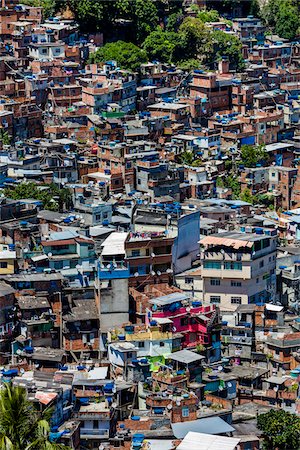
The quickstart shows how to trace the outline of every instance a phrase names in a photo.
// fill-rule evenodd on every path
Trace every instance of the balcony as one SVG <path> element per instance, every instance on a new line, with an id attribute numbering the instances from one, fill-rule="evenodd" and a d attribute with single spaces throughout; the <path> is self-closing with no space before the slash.
<path id="1" fill-rule="evenodd" d="M 161 340 L 172 339 L 172 332 L 164 332 L 157 330 L 151 330 L 149 331 L 141 332 L 130 334 L 126 334 L 126 341 L 144 341 Z"/>
<path id="2" fill-rule="evenodd" d="M 103 439 L 108 439 L 109 437 L 109 429 L 100 429 L 84 428 L 80 428 L 80 434 L 81 438 L 88 439 L 94 439 L 98 438 Z"/>

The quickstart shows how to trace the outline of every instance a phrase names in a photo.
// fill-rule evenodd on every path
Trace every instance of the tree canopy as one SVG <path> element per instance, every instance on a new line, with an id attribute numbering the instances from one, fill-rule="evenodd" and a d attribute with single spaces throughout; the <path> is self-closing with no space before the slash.
<path id="1" fill-rule="evenodd" d="M 264 448 L 267 450 L 272 450 L 276 449 L 281 450 L 299 450 L 300 434 L 300 419 L 296 414 L 292 414 L 281 409 L 277 410 L 272 410 L 264 414 L 259 414 L 257 421 L 257 425 L 260 430 L 262 430 L 264 437 Z"/>
<path id="2" fill-rule="evenodd" d="M 276 34 L 283 38 L 289 39 L 293 39 L 300 31 L 300 3 L 296 0 L 268 0 L 262 9 L 261 14 L 267 25 L 274 30 Z"/>
<path id="3" fill-rule="evenodd" d="M 18 386 L 14 386 L 11 384 L 4 384 L 0 392 L 0 448 L 4 450 L 44 450 L 69 449 L 66 446 L 53 443 L 49 441 L 50 426 L 47 417 L 49 412 L 42 414 L 38 413 L 31 402 L 27 398 L 27 394 L 25 388 Z"/>
<path id="4" fill-rule="evenodd" d="M 221 59 L 223 57 L 227 57 L 229 61 L 231 68 L 235 70 L 242 70 L 244 67 L 244 62 L 242 54 L 242 44 L 239 38 L 219 30 L 212 32 L 212 39 L 214 52 L 213 50 L 212 55 L 214 61 Z"/>
<path id="5" fill-rule="evenodd" d="M 208 22 L 219 22 L 220 19 L 218 11 L 213 9 L 209 10 L 205 9 L 199 9 L 198 15 L 197 16 L 201 21 L 205 23 Z"/>
<path id="6" fill-rule="evenodd" d="M 116 60 L 118 65 L 123 69 L 134 71 L 136 70 L 141 66 L 139 65 L 148 61 L 146 51 L 138 47 L 133 43 L 121 41 L 116 41 L 118 42 L 108 43 L 100 48 L 94 53 L 90 55 L 89 62 L 96 63 L 103 63 L 112 60 Z"/>
<path id="7" fill-rule="evenodd" d="M 54 14 L 58 10 L 59 6 L 59 2 L 55 0 L 22 0 L 22 4 L 29 5 L 27 6 L 42 7 L 43 9 L 43 15 L 44 19 L 49 17 Z"/>
<path id="8" fill-rule="evenodd" d="M 269 157 L 267 152 L 266 151 L 264 146 L 260 145 L 261 146 L 244 145 L 241 147 L 241 151 L 240 155 L 241 163 L 246 167 L 250 167 L 248 168 L 254 167 L 259 163 L 265 163 L 268 161 Z"/>
<path id="9" fill-rule="evenodd" d="M 53 210 L 51 211 L 63 210 L 64 204 L 68 210 L 71 206 L 72 202 L 71 192 L 66 188 L 59 188 L 56 184 L 46 185 L 37 185 L 32 182 L 26 182 L 18 184 L 15 188 L 6 188 L 4 191 L 4 195 L 9 198 L 16 200 L 25 199 L 33 199 L 40 200 L 43 204 L 44 209 Z"/>
<path id="10" fill-rule="evenodd" d="M 163 31 L 161 27 L 157 27 L 157 29 L 149 34 L 145 40 L 143 44 L 143 48 L 146 52 L 150 60 L 157 60 L 169 63 L 173 62 L 176 56 L 175 51 L 180 44 L 179 38 L 177 33 L 168 31 Z"/>
<path id="11" fill-rule="evenodd" d="M 97 1 L 91 0 L 69 0 L 68 5 L 73 13 L 75 18 L 79 23 L 82 29 L 85 31 L 95 30 L 102 31 L 108 36 L 112 35 L 112 31 L 116 30 L 115 25 L 118 20 L 122 19 L 131 22 L 130 27 L 130 35 L 135 43 L 141 44 L 146 37 L 158 24 L 158 10 L 155 2 L 151 0 L 114 0 L 116 1 L 106 0 Z"/>
<path id="12" fill-rule="evenodd" d="M 195 58 L 203 60 L 207 57 L 205 56 L 212 51 L 212 43 L 211 34 L 209 30 L 201 20 L 197 18 L 191 17 L 187 17 L 179 27 L 179 33 L 181 37 L 182 45 L 184 50 L 185 58 L 183 59 Z"/>

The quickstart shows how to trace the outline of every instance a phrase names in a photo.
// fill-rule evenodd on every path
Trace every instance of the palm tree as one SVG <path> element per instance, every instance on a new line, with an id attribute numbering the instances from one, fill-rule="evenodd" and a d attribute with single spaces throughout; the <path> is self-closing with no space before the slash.
<path id="1" fill-rule="evenodd" d="M 49 439 L 50 426 L 46 416 L 49 415 L 49 410 L 43 414 L 38 413 L 35 409 L 33 403 L 28 400 L 25 388 L 8 383 L 3 386 L 0 392 L 0 450 L 52 450 L 63 449 L 67 450 L 66 446 L 50 442 Z"/>

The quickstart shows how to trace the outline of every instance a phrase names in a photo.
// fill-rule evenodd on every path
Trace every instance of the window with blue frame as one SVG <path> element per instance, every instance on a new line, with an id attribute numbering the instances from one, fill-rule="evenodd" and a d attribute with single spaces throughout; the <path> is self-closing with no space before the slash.
<path id="1" fill-rule="evenodd" d="M 187 407 L 183 407 L 182 410 L 182 417 L 189 417 L 189 408 Z"/>
<path id="2" fill-rule="evenodd" d="M 221 269 L 221 262 L 213 261 L 204 261 L 204 264 L 203 265 L 205 269 Z"/>
<path id="3" fill-rule="evenodd" d="M 242 270 L 242 263 L 240 262 L 224 262 L 224 270 Z"/>

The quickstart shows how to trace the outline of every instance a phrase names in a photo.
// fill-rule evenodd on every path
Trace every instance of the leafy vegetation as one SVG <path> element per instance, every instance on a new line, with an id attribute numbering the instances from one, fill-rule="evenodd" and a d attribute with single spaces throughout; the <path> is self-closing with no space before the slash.
<path id="1" fill-rule="evenodd" d="M 224 183 L 225 187 L 230 188 L 232 191 L 232 195 L 234 199 L 240 198 L 241 188 L 238 178 L 235 175 L 231 174 L 230 174 L 225 178 L 224 179 Z"/>
<path id="2" fill-rule="evenodd" d="M 219 14 L 217 10 L 211 9 L 212 10 L 203 9 L 199 9 L 198 15 L 197 16 L 201 21 L 205 23 L 208 22 L 219 22 L 220 20 Z"/>
<path id="3" fill-rule="evenodd" d="M 281 409 L 277 410 L 272 410 L 264 414 L 259 414 L 257 421 L 257 425 L 260 430 L 262 430 L 264 438 L 264 449 L 267 450 L 299 450 L 300 434 L 300 419 L 296 414 L 292 414 Z"/>
<path id="4" fill-rule="evenodd" d="M 202 60 L 206 60 L 206 55 L 212 52 L 212 43 L 211 34 L 209 30 L 201 20 L 197 18 L 191 17 L 187 17 L 179 27 L 179 33 L 181 42 L 182 52 L 183 59 L 187 59 L 194 58 Z"/>
<path id="5" fill-rule="evenodd" d="M 50 415 L 48 410 L 43 414 L 38 413 L 35 409 L 32 402 L 28 402 L 26 390 L 22 387 L 9 384 L 3 384 L 0 394 L 0 448 L 4 450 L 48 450 L 69 449 L 66 446 L 53 443 L 49 441 L 50 426 L 48 420 Z"/>
<path id="6" fill-rule="evenodd" d="M 99 63 L 111 60 L 116 60 L 119 66 L 124 69 L 133 71 L 137 70 L 140 66 L 140 64 L 147 62 L 148 58 L 146 52 L 135 45 L 135 44 L 122 41 L 116 41 L 118 42 L 108 43 L 100 48 L 94 53 L 90 55 L 89 62 Z"/>
<path id="7" fill-rule="evenodd" d="M 238 38 L 222 32 L 213 32 L 206 26 L 206 22 L 216 21 L 220 19 L 218 12 L 214 10 L 201 9 L 196 7 L 197 17 L 184 17 L 182 5 L 183 1 L 175 2 L 164 0 L 154 2 L 150 0 L 118 0 L 114 1 L 104 0 L 100 2 L 89 0 L 68 0 L 68 5 L 81 27 L 85 31 L 95 30 L 102 31 L 108 40 L 114 36 L 118 35 L 118 27 L 123 20 L 122 33 L 125 37 L 123 41 L 108 43 L 94 54 L 90 56 L 90 61 L 99 62 L 115 59 L 121 68 L 132 70 L 136 70 L 140 64 L 147 59 L 177 64 L 188 69 L 198 68 L 200 63 L 208 64 L 214 68 L 218 59 L 222 56 L 227 56 L 233 69 L 243 69 L 243 61 L 241 52 L 242 46 Z M 49 2 L 55 2 L 55 0 L 42 0 Z"/>
<path id="8" fill-rule="evenodd" d="M 11 138 L 8 133 L 8 132 L 3 129 L 1 129 L 0 132 L 0 141 L 1 141 L 3 145 L 10 145 L 11 139 Z"/>
<path id="9" fill-rule="evenodd" d="M 195 167 L 199 167 L 202 164 L 200 159 L 195 158 L 194 152 L 186 150 L 179 155 L 179 162 L 182 164 Z"/>
<path id="10" fill-rule="evenodd" d="M 212 33 L 213 51 L 212 53 L 214 60 L 219 60 L 223 57 L 227 57 L 233 70 L 243 70 L 245 65 L 242 54 L 242 44 L 238 37 L 229 34 L 219 30 Z"/>
<path id="11" fill-rule="evenodd" d="M 300 31 L 300 3 L 296 0 L 270 0 L 266 2 L 261 12 L 262 17 L 268 26 L 274 30 L 276 34 L 283 38 L 289 39 L 293 39 Z"/>
<path id="12" fill-rule="evenodd" d="M 4 195 L 9 198 L 17 200 L 24 199 L 33 199 L 40 200 L 43 204 L 43 208 L 54 211 L 63 210 L 65 205 L 66 209 L 70 208 L 72 204 L 72 200 L 71 193 L 68 188 L 60 188 L 54 184 L 48 185 L 37 185 L 32 182 L 28 182 L 24 183 L 21 183 L 14 188 L 6 188 L 4 191 Z"/>
<path id="13" fill-rule="evenodd" d="M 256 165 L 260 163 L 264 163 L 264 164 L 268 161 L 269 157 L 268 153 L 266 151 L 264 146 L 260 145 L 261 146 L 243 145 L 241 148 L 241 152 L 240 156 L 241 160 L 241 164 L 248 168 L 256 167 Z"/>
<path id="14" fill-rule="evenodd" d="M 44 19 L 49 17 L 53 15 L 57 11 L 60 3 L 54 0 L 22 0 L 22 4 L 29 5 L 27 6 L 42 7 L 43 9 L 43 15 Z"/>
<path id="15" fill-rule="evenodd" d="M 151 61 L 156 59 L 163 62 L 170 63 L 174 60 L 176 49 L 178 49 L 178 34 L 174 32 L 168 31 L 163 31 L 161 27 L 157 27 L 157 29 L 149 34 L 145 40 L 143 44 L 143 48 L 146 52 Z"/>

